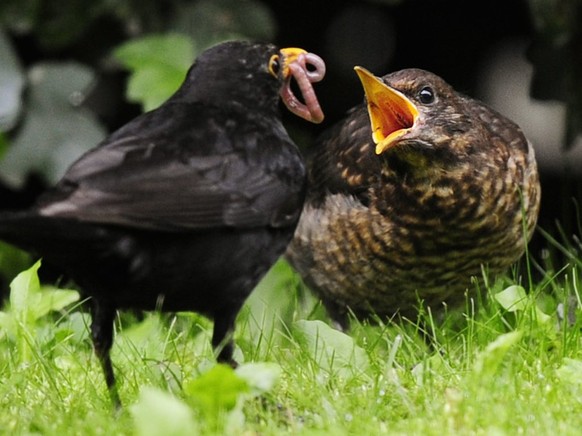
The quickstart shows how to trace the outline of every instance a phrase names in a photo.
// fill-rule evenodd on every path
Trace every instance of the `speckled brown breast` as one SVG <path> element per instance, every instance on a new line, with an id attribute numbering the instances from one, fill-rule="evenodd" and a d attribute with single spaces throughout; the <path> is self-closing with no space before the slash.
<path id="1" fill-rule="evenodd" d="M 305 206 L 294 240 L 288 251 L 288 256 L 310 286 L 319 292 L 324 299 L 349 308 L 356 312 L 371 312 L 382 315 L 392 315 L 397 312 L 409 314 L 418 306 L 419 299 L 434 307 L 444 302 L 452 305 L 462 299 L 472 277 L 482 277 L 482 265 L 491 273 L 502 272 L 523 254 L 526 242 L 534 229 L 536 212 L 524 217 L 521 211 L 538 205 L 538 190 L 520 195 L 520 184 L 498 178 L 492 179 L 479 186 L 480 179 L 475 178 L 475 197 L 456 196 L 454 188 L 445 186 L 432 190 L 430 195 L 418 195 L 417 188 L 408 190 L 406 185 L 392 188 L 417 200 L 401 209 L 385 204 L 383 210 L 365 206 L 354 197 L 337 194 L 328 196 L 323 207 Z M 415 211 L 424 207 L 430 202 L 431 216 L 420 215 Z M 485 192 L 496 201 L 484 200 L 481 196 Z M 506 189 L 514 192 L 501 194 Z"/>
<path id="2" fill-rule="evenodd" d="M 302 276 L 307 285 L 319 295 L 335 317 L 351 310 L 358 315 L 376 314 L 390 316 L 397 313 L 412 317 L 421 300 L 432 307 L 462 303 L 466 289 L 475 289 L 471 277 L 483 278 L 483 271 L 493 274 L 503 272 L 522 255 L 534 229 L 539 210 L 540 190 L 534 152 L 517 126 L 493 111 L 467 98 L 459 97 L 469 105 L 464 114 L 471 118 L 467 131 L 457 135 L 448 134 L 446 129 L 436 129 L 435 141 L 448 141 L 451 150 L 464 150 L 461 156 L 430 157 L 398 149 L 385 156 L 374 156 L 365 117 L 360 109 L 352 111 L 345 122 L 334 128 L 320 143 L 311 163 L 311 190 L 293 240 L 287 251 L 287 258 Z"/>

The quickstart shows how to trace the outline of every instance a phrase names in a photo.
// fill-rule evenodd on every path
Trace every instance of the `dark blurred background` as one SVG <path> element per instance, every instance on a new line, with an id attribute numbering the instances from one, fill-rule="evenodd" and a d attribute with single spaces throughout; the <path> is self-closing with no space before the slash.
<path id="1" fill-rule="evenodd" d="M 327 118 L 321 126 L 313 126 L 285 114 L 286 125 L 301 147 L 308 148 L 319 131 L 328 127 L 364 97 L 352 66 L 361 65 L 379 75 L 410 66 L 432 70 L 462 92 L 481 99 L 519 123 L 536 148 L 542 176 L 543 194 L 540 227 L 576 251 L 580 232 L 578 210 L 581 196 L 582 134 L 582 0 L 398 0 L 340 1 L 178 0 L 122 0 L 115 2 L 107 0 L 3 0 L 0 6 L 0 209 L 13 209 L 28 206 L 47 185 L 55 182 L 67 166 L 84 151 L 146 108 L 154 107 L 179 81 L 195 55 L 208 46 L 225 39 L 240 38 L 270 40 L 281 46 L 298 46 L 321 55 L 328 65 L 327 77 L 316 89 Z M 0 247 L 0 268 L 5 284 L 27 259 L 7 247 Z M 562 262 L 558 250 L 538 231 L 532 244 L 532 254 L 542 263 L 555 253 L 554 263 Z"/>

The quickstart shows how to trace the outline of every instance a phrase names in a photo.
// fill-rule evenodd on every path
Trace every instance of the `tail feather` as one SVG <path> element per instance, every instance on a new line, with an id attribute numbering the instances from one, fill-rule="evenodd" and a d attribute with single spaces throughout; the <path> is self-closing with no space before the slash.
<path id="1" fill-rule="evenodd" d="M 111 232 L 103 227 L 71 219 L 66 219 L 40 215 L 34 212 L 25 211 L 23 212 L 6 212 L 0 213 L 0 239 L 25 250 L 34 252 L 41 255 L 57 250 L 63 250 L 90 244 L 94 244 L 112 239 L 107 237 Z"/>

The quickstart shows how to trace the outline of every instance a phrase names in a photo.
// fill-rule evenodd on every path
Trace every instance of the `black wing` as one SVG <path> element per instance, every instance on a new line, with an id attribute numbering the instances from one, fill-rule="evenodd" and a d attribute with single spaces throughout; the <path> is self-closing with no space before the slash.
<path id="1" fill-rule="evenodd" d="M 240 114 L 228 115 L 217 109 L 181 104 L 143 115 L 124 127 L 103 144 L 85 155 L 71 167 L 55 190 L 40 201 L 40 213 L 44 215 L 74 218 L 90 222 L 170 231 L 225 227 L 283 226 L 296 219 L 301 207 L 305 171 L 299 154 L 278 120 L 256 120 Z"/>

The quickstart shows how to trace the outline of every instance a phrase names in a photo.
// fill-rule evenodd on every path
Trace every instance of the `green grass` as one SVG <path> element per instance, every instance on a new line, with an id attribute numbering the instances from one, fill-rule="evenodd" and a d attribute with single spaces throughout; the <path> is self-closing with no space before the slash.
<path id="1" fill-rule="evenodd" d="M 40 289 L 33 269 L 14 282 L 10 301 L 0 317 L 0 434 L 135 434 L 139 435 L 172 434 L 352 434 L 356 435 L 397 434 L 579 434 L 582 427 L 582 378 L 581 315 L 571 324 L 557 319 L 557 304 L 580 300 L 580 264 L 574 263 L 528 287 L 528 293 L 507 277 L 483 289 L 461 309 L 448 310 L 444 316 L 425 312 L 419 319 L 373 324 L 355 322 L 348 335 L 333 330 L 317 302 L 304 291 L 287 265 L 280 261 L 260 285 L 238 318 L 236 359 L 243 364 L 236 371 L 215 364 L 209 342 L 212 323 L 197 314 L 146 314 L 142 321 L 132 314 L 123 314 L 116 324 L 117 336 L 112 353 L 124 409 L 112 412 L 100 368 L 93 355 L 87 329 L 89 317 L 80 311 L 75 292 Z"/>

